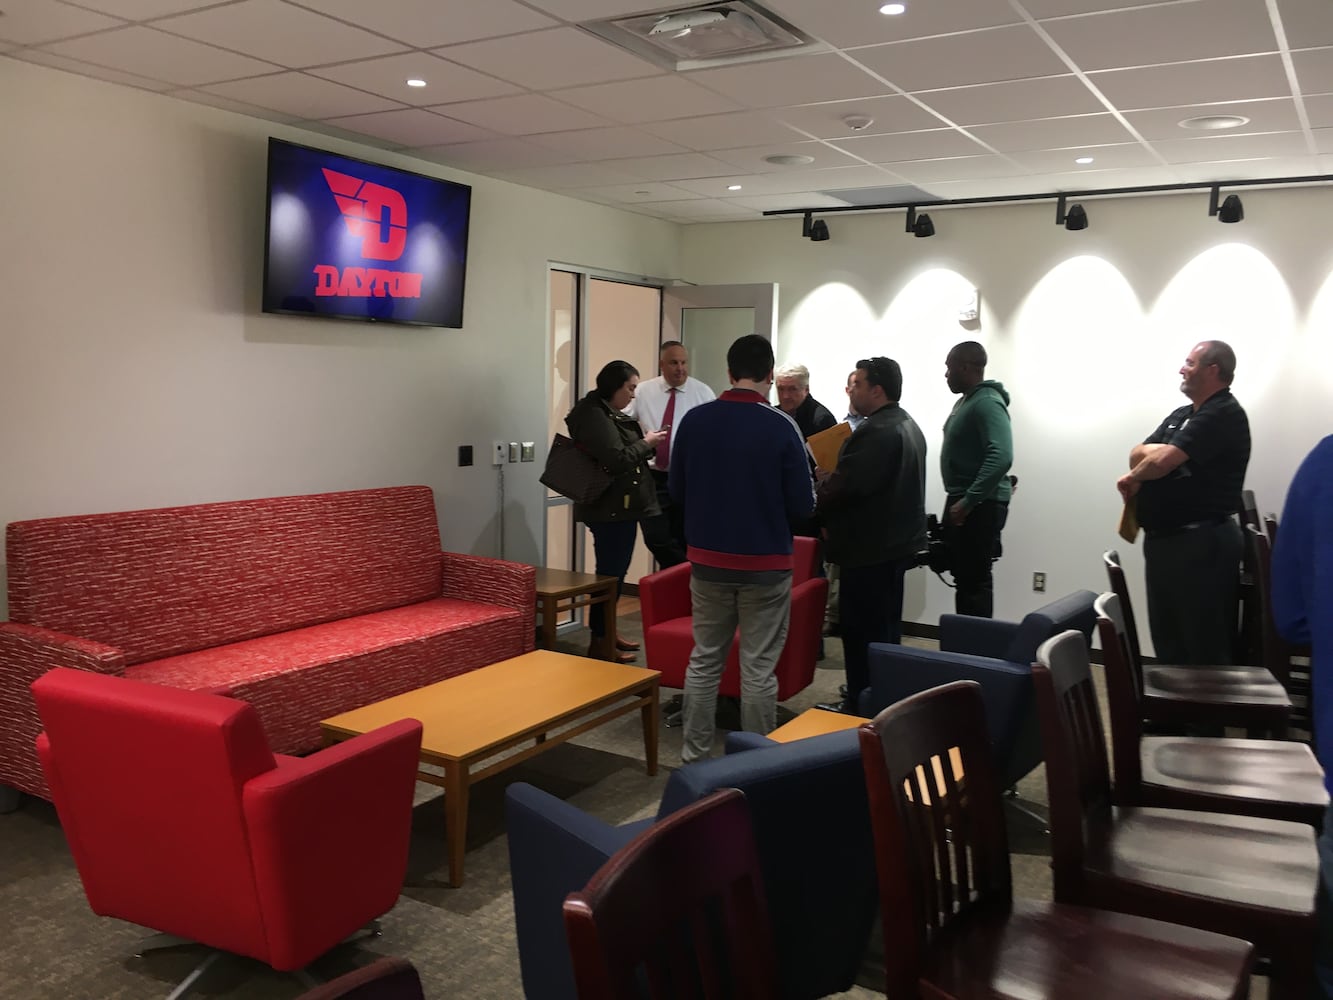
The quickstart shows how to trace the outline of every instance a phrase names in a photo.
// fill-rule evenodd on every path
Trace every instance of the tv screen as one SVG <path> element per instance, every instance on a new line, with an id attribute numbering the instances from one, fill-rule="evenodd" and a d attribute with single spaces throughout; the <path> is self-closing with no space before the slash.
<path id="1" fill-rule="evenodd" d="M 461 328 L 471 187 L 269 138 L 266 243 L 262 311 Z"/>

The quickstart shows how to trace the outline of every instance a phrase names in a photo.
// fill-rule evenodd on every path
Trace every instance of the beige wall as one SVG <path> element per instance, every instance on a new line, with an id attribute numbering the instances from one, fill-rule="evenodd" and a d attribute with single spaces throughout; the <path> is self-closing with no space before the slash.
<path id="1" fill-rule="evenodd" d="M 677 225 L 461 173 L 343 141 L 0 58 L 0 177 L 4 185 L 4 240 L 0 242 L 0 371 L 0 520 L 405 483 L 425 483 L 435 488 L 446 547 L 493 555 L 497 539 L 497 476 L 487 459 L 491 440 L 545 440 L 548 389 L 547 266 L 554 259 L 638 274 L 673 275 L 679 271 Z M 263 242 L 266 138 L 270 134 L 474 184 L 464 329 L 401 327 L 264 315 L 259 310 Z M 538 462 L 506 467 L 505 555 L 537 562 L 543 524 Z M 474 444 L 477 465 L 457 468 L 459 444 Z"/>
<path id="2" fill-rule="evenodd" d="M 1245 191 L 1245 222 L 1223 226 L 1206 214 L 1207 193 L 1087 202 L 1091 228 L 1074 234 L 1055 226 L 1049 203 L 932 211 L 938 236 L 922 240 L 902 233 L 902 213 L 828 217 L 832 239 L 818 244 L 799 238 L 800 218 L 687 227 L 682 238 L 687 279 L 702 282 L 779 281 L 782 290 L 777 358 L 810 366 L 814 395 L 841 415 L 846 373 L 858 358 L 883 353 L 899 359 L 905 369 L 904 405 L 920 423 L 929 443 L 929 509 L 939 510 L 943 499 L 937 469 L 942 424 L 953 401 L 942 379 L 945 353 L 958 340 L 979 339 L 992 355 L 988 373 L 1011 390 L 1019 491 L 1012 505 L 1004 559 L 997 565 L 997 616 L 1013 618 L 1050 598 L 1077 588 L 1105 589 L 1099 553 L 1118 543 L 1136 585 L 1141 576 L 1140 547 L 1120 544 L 1114 534 L 1119 505 L 1113 482 L 1126 467 L 1128 450 L 1180 404 L 1178 366 L 1193 343 L 1208 336 L 1228 340 L 1240 356 L 1234 391 L 1249 413 L 1255 447 L 1248 480 L 1263 509 L 1280 510 L 1289 480 L 1304 453 L 1333 427 L 1328 401 L 1333 395 L 1333 248 L 1319 223 L 1333 208 L 1333 189 Z M 951 593 L 924 570 L 910 574 L 906 617 L 931 624 L 952 607 Z M 980 324 L 960 324 L 957 309 L 971 287 L 980 289 Z M 1030 590 L 1034 570 L 1048 573 L 1045 597 Z"/>

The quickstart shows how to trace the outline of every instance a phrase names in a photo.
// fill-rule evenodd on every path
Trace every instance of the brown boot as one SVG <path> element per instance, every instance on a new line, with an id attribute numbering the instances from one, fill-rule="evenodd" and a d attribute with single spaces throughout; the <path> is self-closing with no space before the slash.
<path id="1" fill-rule="evenodd" d="M 586 656 L 593 659 L 604 659 L 614 662 L 625 664 L 633 663 L 636 658 L 636 653 L 629 651 L 615 651 L 611 657 L 605 656 L 599 647 L 602 640 L 594 637 L 588 648 Z"/>

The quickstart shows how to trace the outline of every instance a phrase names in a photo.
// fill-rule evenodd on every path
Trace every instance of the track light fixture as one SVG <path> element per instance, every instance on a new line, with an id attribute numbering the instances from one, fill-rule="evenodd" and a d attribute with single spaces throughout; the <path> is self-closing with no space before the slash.
<path id="1" fill-rule="evenodd" d="M 828 226 L 824 220 L 820 219 L 814 221 L 811 227 L 810 237 L 811 241 L 816 242 L 827 241 L 830 237 Z"/>
<path id="2" fill-rule="evenodd" d="M 1061 194 L 1058 198 L 1057 202 L 1056 225 L 1063 225 L 1068 231 L 1080 231 L 1088 228 L 1088 219 L 1086 211 L 1082 205 L 1077 203 L 1071 206 L 1066 211 L 1066 195 Z"/>
<path id="3" fill-rule="evenodd" d="M 1233 194 L 1222 200 L 1219 208 L 1220 185 L 1214 185 L 1210 191 L 1209 215 L 1217 217 L 1218 221 L 1225 223 L 1236 223 L 1244 220 L 1244 211 L 1240 196 Z"/>
<path id="4" fill-rule="evenodd" d="M 935 228 L 929 215 L 924 213 L 918 216 L 914 207 L 908 207 L 906 218 L 905 232 L 911 233 L 918 238 L 927 238 L 935 235 Z"/>

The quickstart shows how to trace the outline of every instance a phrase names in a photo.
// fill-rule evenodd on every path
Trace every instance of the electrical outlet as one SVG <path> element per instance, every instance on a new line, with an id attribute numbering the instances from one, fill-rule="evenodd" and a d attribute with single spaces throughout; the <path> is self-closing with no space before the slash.
<path id="1" fill-rule="evenodd" d="M 521 462 L 533 462 L 535 459 L 535 442 L 529 441 L 521 443 Z"/>
<path id="2" fill-rule="evenodd" d="M 497 441 L 493 442 L 492 461 L 492 466 L 501 466 L 506 463 L 508 449 L 505 442 Z"/>
<path id="3" fill-rule="evenodd" d="M 1046 573 L 1041 571 L 1035 571 L 1033 575 L 1032 587 L 1034 592 L 1044 592 L 1046 588 Z"/>
<path id="4" fill-rule="evenodd" d="M 473 447 L 470 445 L 460 445 L 458 449 L 458 465 L 462 467 L 473 466 Z"/>
<path id="5" fill-rule="evenodd" d="M 511 464 L 519 461 L 520 447 L 518 442 L 509 442 L 508 447 L 508 460 Z"/>

